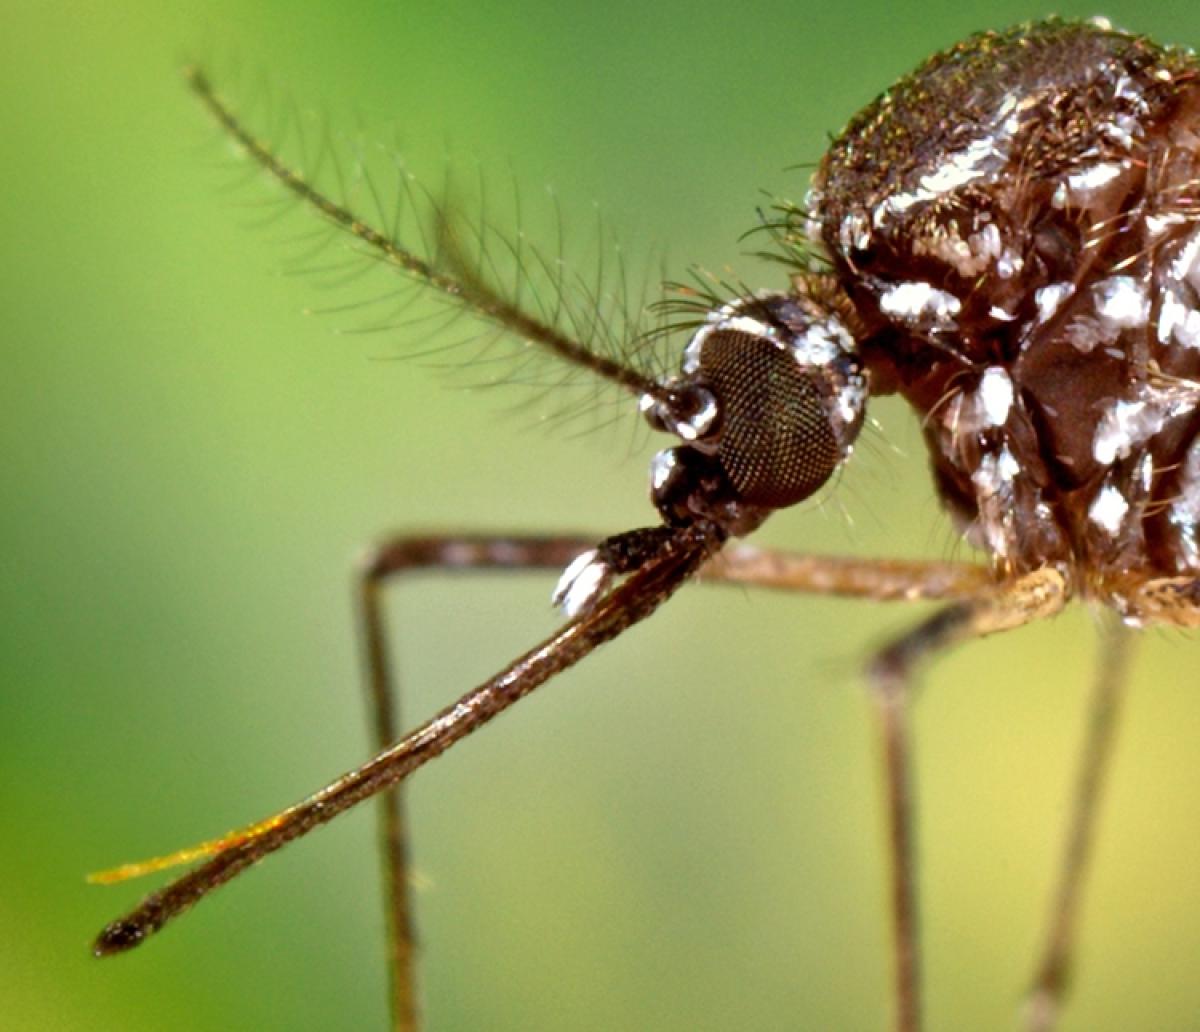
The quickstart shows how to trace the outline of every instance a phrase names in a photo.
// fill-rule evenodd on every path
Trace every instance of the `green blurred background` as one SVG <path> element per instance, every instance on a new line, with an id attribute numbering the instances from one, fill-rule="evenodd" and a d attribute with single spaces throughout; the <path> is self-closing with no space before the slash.
<path id="1" fill-rule="evenodd" d="M 761 268 L 738 258 L 763 188 L 796 196 L 829 131 L 928 53 L 970 32 L 1048 13 L 1033 3 L 491 4 L 212 0 L 201 14 L 146 0 L 6 4 L 0 28 L 0 348 L 0 478 L 0 1025 L 7 1029 L 384 1029 L 385 1013 L 373 821 L 361 812 L 272 859 L 135 954 L 100 963 L 87 954 L 92 934 L 151 886 L 87 887 L 84 872 L 184 845 L 275 810 L 366 755 L 349 590 L 349 566 L 361 545 L 397 527 L 582 528 L 605 534 L 648 522 L 644 466 L 655 442 L 629 448 L 629 425 L 582 435 L 539 428 L 518 387 L 494 392 L 449 388 L 416 364 L 378 360 L 403 351 L 404 339 L 334 335 L 340 321 L 301 315 L 331 294 L 280 273 L 283 230 L 254 228 L 256 188 L 229 194 L 208 125 L 176 74 L 183 59 L 210 52 L 349 127 L 363 121 L 436 177 L 447 148 L 538 194 L 551 182 L 585 231 L 596 201 L 631 249 L 666 243 L 676 274 L 691 261 L 756 277 Z M 887 1009 L 882 843 L 870 714 L 855 675 L 867 648 L 913 620 L 913 611 L 699 588 L 416 778 L 411 791 L 430 1030 L 882 1029 Z M 1058 621 L 956 653 L 928 677 L 918 712 L 921 844 L 930 1029 L 1010 1028 L 1031 963 L 1058 848 L 1091 657 L 1091 617 L 1076 610 Z M 1122 736 L 1086 911 L 1078 992 L 1063 1029 L 1200 1029 L 1200 716 L 1194 644 L 1181 634 L 1147 634 Z M 412 718 L 429 714 L 552 628 L 548 575 L 401 588 L 394 598 Z M 886 402 L 873 410 L 882 425 L 827 504 L 777 517 L 759 536 L 774 544 L 866 555 L 951 556 L 955 538 L 936 509 L 911 419 Z M 1115 22 L 1175 43 L 1200 43 L 1200 9 L 1193 2 L 1125 3 L 1106 4 Z M 1058 12 L 1094 15 L 1091 1 Z"/>

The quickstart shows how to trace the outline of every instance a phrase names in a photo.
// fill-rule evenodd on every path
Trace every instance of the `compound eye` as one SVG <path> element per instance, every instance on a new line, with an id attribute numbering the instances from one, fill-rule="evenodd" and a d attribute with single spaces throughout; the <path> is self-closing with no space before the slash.
<path id="1" fill-rule="evenodd" d="M 699 348 L 693 351 L 695 373 L 714 395 L 721 416 L 714 454 L 740 499 L 747 504 L 767 508 L 788 507 L 808 497 L 825 484 L 848 455 L 861 424 L 867 386 L 854 350 L 853 340 L 834 315 L 817 318 L 799 309 L 792 298 L 755 299 L 759 307 L 770 306 L 777 317 L 769 322 L 737 317 L 709 327 Z"/>
<path id="2" fill-rule="evenodd" d="M 713 333 L 705 343 L 702 371 L 719 403 L 722 414 L 722 429 L 716 455 L 741 499 L 749 504 L 773 508 L 791 505 L 811 495 L 827 481 L 843 457 L 818 385 L 790 356 L 767 339 L 735 331 Z"/>

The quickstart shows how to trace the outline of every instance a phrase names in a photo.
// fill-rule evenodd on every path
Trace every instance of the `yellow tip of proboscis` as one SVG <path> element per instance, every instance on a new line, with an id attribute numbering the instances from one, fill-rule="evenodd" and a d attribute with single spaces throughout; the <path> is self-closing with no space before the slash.
<path id="1" fill-rule="evenodd" d="M 210 856 L 220 851 L 220 840 L 200 844 L 166 855 L 147 859 L 88 874 L 85 879 L 91 884 L 114 884 L 192 862 L 192 861 Z"/>
<path id="2" fill-rule="evenodd" d="M 190 863 L 213 856 L 225 850 L 257 837 L 277 826 L 284 815 L 280 814 L 216 839 L 203 842 L 165 855 L 120 865 L 116 867 L 88 874 L 85 880 L 91 884 L 114 884 Z"/>

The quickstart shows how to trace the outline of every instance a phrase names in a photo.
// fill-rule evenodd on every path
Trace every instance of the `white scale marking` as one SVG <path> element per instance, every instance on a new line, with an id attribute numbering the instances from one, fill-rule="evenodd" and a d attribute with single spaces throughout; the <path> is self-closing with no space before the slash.
<path id="1" fill-rule="evenodd" d="M 1014 400 L 1014 389 L 1012 381 L 1004 367 L 992 366 L 985 370 L 978 388 L 978 396 L 981 404 L 986 426 L 999 427 L 1006 422 Z"/>
<path id="2" fill-rule="evenodd" d="M 880 298 L 880 308 L 886 314 L 894 316 L 908 323 L 915 323 L 927 318 L 941 325 L 952 324 L 953 317 L 959 313 L 962 305 L 958 298 L 923 281 L 912 281 L 898 284 L 887 289 Z"/>
<path id="3" fill-rule="evenodd" d="M 1103 415 L 1097 427 L 1093 441 L 1093 457 L 1101 464 L 1110 465 L 1118 459 L 1128 457 L 1134 448 L 1144 443 L 1160 431 L 1169 420 L 1193 411 L 1200 400 L 1200 385 L 1182 381 L 1167 387 L 1143 386 L 1135 399 L 1115 401 Z"/>
<path id="4" fill-rule="evenodd" d="M 1093 289 L 1097 313 L 1101 318 L 1117 328 L 1135 328 L 1145 325 L 1149 316 L 1150 305 L 1144 284 L 1130 276 L 1112 276 L 1096 284 Z"/>
<path id="5" fill-rule="evenodd" d="M 1194 349 L 1200 349 L 1200 309 L 1194 308 L 1181 301 L 1176 290 L 1168 289 L 1163 292 L 1156 330 L 1158 342 L 1165 344 L 1173 338 L 1181 346 Z"/>
<path id="6" fill-rule="evenodd" d="M 1061 209 L 1069 204 L 1079 207 L 1086 207 L 1095 194 L 1123 173 L 1128 165 L 1127 161 L 1120 162 L 1102 162 L 1069 174 L 1056 188 L 1051 200 L 1053 207 Z"/>
<path id="7" fill-rule="evenodd" d="M 988 549 L 1002 558 L 1008 554 L 1013 525 L 1013 484 L 1020 472 L 1019 464 L 1006 446 L 997 453 L 982 455 L 978 469 L 970 476 L 978 497 L 978 526 Z"/>
<path id="8" fill-rule="evenodd" d="M 610 568 L 598 559 L 596 550 L 592 549 L 576 557 L 563 572 L 554 590 L 552 597 L 553 604 L 561 608 L 566 616 L 572 618 L 579 614 L 602 590 L 611 576 Z"/>
<path id="9" fill-rule="evenodd" d="M 1196 439 L 1190 446 L 1181 471 L 1178 495 L 1170 507 L 1168 519 L 1177 532 L 1182 550 L 1189 566 L 1194 569 L 1200 567 L 1200 543 L 1197 532 L 1200 524 L 1200 439 Z"/>
<path id="10" fill-rule="evenodd" d="M 1128 502 L 1114 485 L 1105 485 L 1097 495 L 1088 510 L 1089 519 L 1111 536 L 1115 536 L 1121 527 L 1130 507 Z"/>
<path id="11" fill-rule="evenodd" d="M 854 351 L 854 343 L 848 332 L 836 318 L 828 318 L 813 323 L 802 334 L 795 338 L 791 345 L 791 353 L 799 364 L 806 367 L 827 365 L 843 355 Z"/>
<path id="12" fill-rule="evenodd" d="M 664 487 L 677 464 L 675 453 L 673 449 L 665 449 L 655 454 L 651 462 L 651 485 L 655 492 L 659 491 Z"/>
<path id="13" fill-rule="evenodd" d="M 1038 310 L 1038 321 L 1043 323 L 1050 319 L 1065 299 L 1073 293 L 1073 284 L 1062 282 L 1039 288 L 1035 291 L 1035 300 Z"/>

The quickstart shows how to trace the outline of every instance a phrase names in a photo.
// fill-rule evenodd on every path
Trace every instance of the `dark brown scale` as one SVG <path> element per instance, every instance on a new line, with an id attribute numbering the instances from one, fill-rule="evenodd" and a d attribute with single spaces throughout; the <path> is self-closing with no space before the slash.
<path id="1" fill-rule="evenodd" d="M 811 213 L 863 331 L 855 334 L 876 395 L 898 389 L 921 413 L 942 499 L 1002 570 L 1020 573 L 1054 561 L 1071 567 L 1085 585 L 1115 570 L 1170 574 L 1200 569 L 1191 510 L 1178 500 L 1200 492 L 1200 470 L 1187 470 L 1188 449 L 1197 437 L 1200 362 L 1200 68 L 1192 55 L 1093 24 L 1050 21 L 976 36 L 932 59 L 858 115 L 832 145 L 815 179 Z"/>

